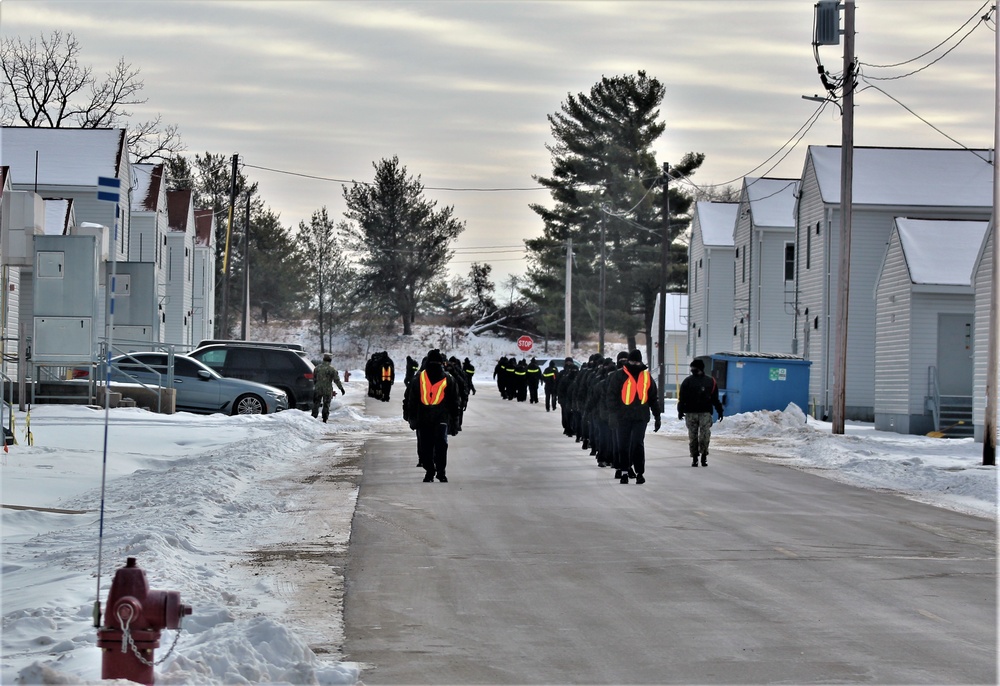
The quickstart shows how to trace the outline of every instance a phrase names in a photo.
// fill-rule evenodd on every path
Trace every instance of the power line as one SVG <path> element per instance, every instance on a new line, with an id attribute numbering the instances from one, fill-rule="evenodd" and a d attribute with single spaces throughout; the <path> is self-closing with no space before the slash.
<path id="1" fill-rule="evenodd" d="M 906 78 L 927 69 L 943 59 L 969 38 L 974 31 L 985 23 L 985 16 L 980 19 L 980 22 L 974 25 L 958 42 L 935 59 L 923 66 L 907 73 L 890 77 L 884 77 L 868 76 L 867 79 L 883 81 L 896 80 Z M 865 65 L 874 67 L 879 65 Z M 891 65 L 895 67 L 900 65 Z M 906 64 L 906 62 L 899 64 Z"/>
<path id="2" fill-rule="evenodd" d="M 978 14 L 990 4 L 994 0 L 987 0 L 977 11 L 951 34 L 938 44 L 923 53 L 905 61 L 892 64 L 882 65 L 878 65 L 860 62 L 861 65 L 876 68 L 893 68 L 905 65 L 920 59 L 930 54 L 945 44 L 961 31 L 967 25 L 976 18 Z M 979 19 L 981 23 L 987 23 L 991 14 L 996 10 L 995 5 L 986 15 L 982 15 Z M 972 31 L 970 31 L 955 47 L 965 40 Z M 955 48 L 950 48 L 949 52 Z M 978 27 L 973 27 L 973 30 Z"/>
<path id="3" fill-rule="evenodd" d="M 423 186 L 424 190 L 459 192 L 514 192 L 547 190 L 544 186 L 530 187 L 459 187 Z M 244 167 L 304 178 L 337 183 L 354 184 L 368 186 L 375 186 L 373 182 L 350 180 L 339 178 L 314 175 L 248 164 L 243 164 Z"/>
<path id="4" fill-rule="evenodd" d="M 934 130 L 963 149 L 975 155 L 992 166 L 993 162 L 946 133 L 922 117 L 909 107 L 883 89 L 873 84 L 868 83 L 868 79 L 862 77 L 868 84 L 867 88 L 872 88 L 878 91 L 896 103 L 915 117 Z"/>

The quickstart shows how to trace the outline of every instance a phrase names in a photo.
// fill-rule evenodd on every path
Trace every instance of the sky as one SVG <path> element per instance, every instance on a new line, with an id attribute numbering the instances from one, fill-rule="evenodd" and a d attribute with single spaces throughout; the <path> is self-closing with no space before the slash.
<path id="1" fill-rule="evenodd" d="M 0 539 L 2 543 L 0 683 L 93 683 L 100 679 L 101 667 L 91 615 L 95 598 L 102 463 L 107 465 L 101 575 L 102 610 L 114 571 L 131 555 L 146 572 L 151 589 L 177 591 L 194 612 L 182 620 L 182 632 L 164 631 L 157 652 L 156 684 L 167 685 L 242 683 L 354 684 L 366 667 L 330 653 L 315 654 L 309 643 L 343 646 L 342 613 L 321 602 L 294 607 L 294 589 L 309 589 L 318 568 L 332 569 L 321 554 L 313 569 L 303 560 L 291 566 L 281 557 L 274 567 L 254 564 L 255 554 L 285 545 L 347 547 L 358 489 L 344 481 L 319 504 L 316 490 L 301 489 L 302 475 L 324 474 L 323 483 L 337 482 L 336 475 L 358 469 L 348 446 L 377 434 L 409 432 L 402 420 L 365 416 L 365 383 L 361 370 L 353 370 L 345 395 L 334 397 L 327 425 L 298 410 L 260 416 L 157 415 L 136 408 L 105 411 L 81 406 L 40 405 L 31 409 L 32 446 L 25 441 L 29 422 L 24 413 L 16 413 L 16 444 L 0 454 Z M 997 468 L 982 466 L 982 445 L 970 439 L 939 439 L 874 431 L 872 424 L 847 422 L 845 435 L 832 435 L 831 424 L 808 419 L 794 404 L 785 410 L 733 414 L 713 428 L 713 448 L 751 459 L 769 461 L 867 489 L 981 517 L 997 516 Z M 474 337 L 449 352 L 472 359 L 478 370 L 475 381 L 480 394 L 497 392 L 488 371 L 498 356 L 509 350 L 509 341 Z M 655 457 L 675 448 L 664 441 L 684 441 L 687 432 L 668 398 L 660 432 L 647 434 L 648 472 L 672 468 Z M 342 569 L 320 578 L 323 599 L 343 597 Z M 413 351 L 387 346 L 396 361 Z M 594 468 L 589 457 L 580 468 Z"/>
<path id="2" fill-rule="evenodd" d="M 568 96 L 586 92 L 602 78 L 645 71 L 666 85 L 660 115 L 667 129 L 654 148 L 659 162 L 675 163 L 690 151 L 705 153 L 705 163 L 690 181 L 702 185 L 739 183 L 744 176 L 799 177 L 808 145 L 838 145 L 841 139 L 841 118 L 833 105 L 812 121 L 819 104 L 801 98 L 822 93 L 812 46 L 813 0 L 508 1 L 436 2 L 217 0 L 142 2 L 135 0 L 4 0 L 0 5 L 0 37 L 36 37 L 56 30 L 74 33 L 82 45 L 81 60 L 103 73 L 122 58 L 141 70 L 147 104 L 135 107 L 135 119 L 177 123 L 189 153 L 240 154 L 246 176 L 258 184 L 264 202 L 291 228 L 325 205 L 335 218 L 345 211 L 340 181 L 371 181 L 374 162 L 394 156 L 425 184 L 427 197 L 454 209 L 467 228 L 458 241 L 452 272 L 465 275 L 472 261 L 493 263 L 496 283 L 525 270 L 523 240 L 541 235 L 542 223 L 527 205 L 550 202 L 531 177 L 551 173 L 549 121 Z M 993 148 L 995 39 L 993 20 L 966 35 L 992 3 L 981 0 L 862 0 L 857 3 L 857 53 L 865 78 L 856 97 L 855 145 Z M 817 53 L 831 73 L 842 71 L 842 46 L 824 46 Z"/>

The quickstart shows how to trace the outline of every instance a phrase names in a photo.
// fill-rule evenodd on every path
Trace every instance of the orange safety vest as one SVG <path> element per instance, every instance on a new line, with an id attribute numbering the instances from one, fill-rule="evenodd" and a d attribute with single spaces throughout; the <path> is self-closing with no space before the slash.
<path id="1" fill-rule="evenodd" d="M 624 405 L 632 405 L 637 396 L 643 406 L 648 403 L 648 394 L 651 383 L 651 377 L 648 370 L 643 370 L 637 379 L 631 375 L 626 366 L 621 367 L 628 378 L 623 385 L 621 392 L 621 398 Z"/>
<path id="2" fill-rule="evenodd" d="M 382 367 L 382 381 L 390 381 L 392 374 L 392 369 L 389 367 Z"/>
<path id="3" fill-rule="evenodd" d="M 426 371 L 420 372 L 420 398 L 423 405 L 438 405 L 443 401 L 447 384 L 447 377 L 444 377 L 436 383 L 431 382 Z"/>

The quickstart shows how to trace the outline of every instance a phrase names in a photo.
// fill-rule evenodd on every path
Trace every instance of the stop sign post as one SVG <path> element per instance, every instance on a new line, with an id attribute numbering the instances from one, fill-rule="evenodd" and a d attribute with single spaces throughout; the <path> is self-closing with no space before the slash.
<path id="1" fill-rule="evenodd" d="M 517 340 L 517 344 L 520 351 L 527 352 L 531 350 L 533 346 L 533 341 L 530 336 L 524 335 Z"/>

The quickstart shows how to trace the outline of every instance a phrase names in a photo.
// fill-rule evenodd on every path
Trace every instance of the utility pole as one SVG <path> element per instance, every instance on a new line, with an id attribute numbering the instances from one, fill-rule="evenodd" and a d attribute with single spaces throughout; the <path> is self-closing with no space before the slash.
<path id="1" fill-rule="evenodd" d="M 565 353 L 564 357 L 572 357 L 571 321 L 572 307 L 572 262 L 573 258 L 572 245 L 572 239 L 568 238 L 567 242 L 565 288 L 565 300 L 564 311 L 565 323 L 564 327 Z"/>
<path id="2" fill-rule="evenodd" d="M 219 337 L 228 339 L 229 291 L 229 282 L 230 240 L 232 232 L 234 209 L 235 204 L 238 164 L 238 154 L 233 154 L 232 159 L 231 182 L 228 215 L 228 220 L 223 258 L 222 305 L 221 325 L 219 325 Z"/>
<path id="3" fill-rule="evenodd" d="M 666 298 L 670 240 L 669 163 L 663 163 L 663 173 L 662 177 L 663 191 L 663 232 L 661 250 L 660 282 L 658 328 L 658 352 L 657 356 L 658 368 L 658 390 L 660 407 L 662 411 L 665 395 L 665 358 Z"/>
<path id="4" fill-rule="evenodd" d="M 250 205 L 251 193 L 248 189 L 246 196 L 245 221 L 245 230 L 243 240 L 243 255 L 244 259 L 243 282 L 243 300 L 241 334 L 241 340 L 247 341 L 247 334 L 250 306 L 250 301 L 249 297 L 250 291 L 250 257 L 249 240 L 251 228 L 250 225 Z"/>
<path id="5" fill-rule="evenodd" d="M 844 0 L 844 44 L 842 141 L 840 219 L 840 249 L 838 279 L 837 320 L 834 375 L 834 394 L 832 406 L 832 434 L 845 434 L 847 352 L 852 218 L 853 150 L 853 129 L 854 115 L 853 106 L 855 79 L 854 49 L 855 45 L 855 0 Z"/>
<path id="6" fill-rule="evenodd" d="M 1000 296 L 1000 237 L 997 230 L 998 214 L 997 210 L 1000 205 L 1000 173 L 998 169 L 997 146 L 1000 141 L 1000 31 L 995 31 L 996 38 L 995 53 L 995 120 L 993 164 L 993 209 L 991 227 L 993 241 L 987 355 L 986 402 L 984 417 L 983 450 L 983 465 L 996 466 L 997 428 L 996 424 L 997 404 L 998 349 L 998 328 L 1000 321 L 998 314 L 998 296 Z"/>

